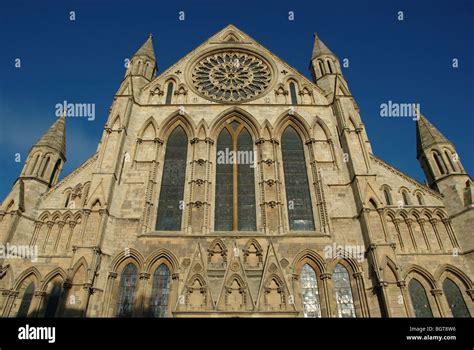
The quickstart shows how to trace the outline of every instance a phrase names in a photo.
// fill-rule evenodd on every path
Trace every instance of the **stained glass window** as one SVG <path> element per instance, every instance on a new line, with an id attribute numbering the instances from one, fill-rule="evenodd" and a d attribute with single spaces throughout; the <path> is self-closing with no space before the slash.
<path id="1" fill-rule="evenodd" d="M 300 137 L 294 128 L 290 126 L 284 130 L 282 141 L 282 149 L 284 174 L 290 230 L 315 230 L 307 173 L 303 145 Z"/>
<path id="2" fill-rule="evenodd" d="M 449 279 L 445 279 L 443 286 L 444 293 L 448 302 L 448 304 L 452 313 L 453 317 L 460 317 L 469 318 L 470 314 L 468 310 L 461 292 L 457 285 L 453 281 Z"/>
<path id="3" fill-rule="evenodd" d="M 422 284 L 416 279 L 412 279 L 409 283 L 409 292 L 412 303 L 416 317 L 433 317 L 432 311 L 427 297 L 426 292 Z"/>
<path id="4" fill-rule="evenodd" d="M 169 295 L 170 283 L 170 272 L 168 268 L 165 264 L 161 264 L 155 271 L 153 278 L 152 294 L 150 307 L 151 311 L 153 317 L 165 317 L 167 312 Z"/>
<path id="5" fill-rule="evenodd" d="M 137 269 L 135 265 L 130 262 L 124 269 L 122 273 L 120 281 L 118 302 L 117 309 L 117 315 L 120 317 L 132 317 L 134 299 L 137 280 Z"/>
<path id="6" fill-rule="evenodd" d="M 172 100 L 173 90 L 173 83 L 171 82 L 169 82 L 167 86 L 167 88 L 166 99 L 165 104 L 171 104 Z"/>
<path id="7" fill-rule="evenodd" d="M 215 226 L 215 231 L 255 231 L 256 227 L 255 170 L 256 162 L 252 137 L 246 128 L 235 120 L 223 128 L 218 138 L 217 145 L 216 176 L 216 193 Z"/>
<path id="8" fill-rule="evenodd" d="M 62 287 L 60 282 L 59 281 L 55 281 L 49 295 L 48 295 L 46 303 L 46 307 L 44 315 L 44 317 L 55 317 L 57 312 L 62 291 Z"/>
<path id="9" fill-rule="evenodd" d="M 296 86 L 295 85 L 293 82 L 290 82 L 289 86 L 290 90 L 291 101 L 292 105 L 296 105 L 298 103 L 297 98 Z"/>
<path id="10" fill-rule="evenodd" d="M 17 317 L 26 317 L 28 316 L 28 312 L 30 307 L 34 292 L 34 284 L 32 281 L 27 287 L 25 290 L 17 315 Z"/>
<path id="11" fill-rule="evenodd" d="M 342 264 L 337 264 L 334 271 L 333 277 L 333 281 L 335 292 L 337 308 L 338 317 L 343 318 L 351 318 L 356 317 L 353 299 L 349 275 L 347 270 Z"/>
<path id="12" fill-rule="evenodd" d="M 178 126 L 171 134 L 166 145 L 166 150 L 158 208 L 156 227 L 157 230 L 173 231 L 177 231 L 181 230 L 182 213 L 183 205 L 186 167 L 187 151 L 187 136 L 182 127 Z"/>
<path id="13" fill-rule="evenodd" d="M 304 312 L 304 317 L 311 318 L 321 317 L 321 312 L 319 294 L 316 274 L 311 265 L 305 264 L 302 269 L 300 278 L 302 297 Z"/>

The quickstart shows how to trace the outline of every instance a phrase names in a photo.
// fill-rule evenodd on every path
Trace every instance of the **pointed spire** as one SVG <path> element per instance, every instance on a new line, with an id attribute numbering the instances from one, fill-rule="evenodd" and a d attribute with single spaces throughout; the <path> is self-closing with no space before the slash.
<path id="1" fill-rule="evenodd" d="M 65 159 L 66 149 L 66 145 L 65 122 L 65 115 L 63 115 L 55 122 L 53 124 L 41 138 L 35 143 L 33 147 L 38 146 L 46 146 L 51 148 L 61 153 L 61 154 Z"/>
<path id="2" fill-rule="evenodd" d="M 335 56 L 331 50 L 322 42 L 317 33 L 314 33 L 314 44 L 312 54 L 312 59 L 313 59 L 322 55 L 331 55 Z"/>
<path id="3" fill-rule="evenodd" d="M 146 56 L 154 60 L 155 60 L 155 56 L 153 46 L 152 38 L 153 38 L 152 34 L 149 34 L 149 36 L 147 40 L 145 42 L 135 54 L 134 56 Z"/>
<path id="4" fill-rule="evenodd" d="M 417 122 L 416 136 L 417 146 L 417 155 L 420 155 L 423 149 L 427 148 L 434 144 L 441 143 L 450 143 L 450 141 L 434 126 L 420 113 Z"/>

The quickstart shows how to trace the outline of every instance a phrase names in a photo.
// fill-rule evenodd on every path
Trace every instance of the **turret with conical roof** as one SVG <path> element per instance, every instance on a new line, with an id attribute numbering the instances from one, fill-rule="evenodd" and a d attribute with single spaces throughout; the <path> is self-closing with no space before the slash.
<path id="1" fill-rule="evenodd" d="M 24 179 L 35 179 L 45 184 L 49 187 L 53 186 L 57 181 L 61 170 L 66 159 L 66 147 L 65 124 L 65 116 L 61 116 L 40 138 L 30 149 L 27 160 L 21 173 L 20 177 Z"/>
<path id="2" fill-rule="evenodd" d="M 155 75 L 156 71 L 156 61 L 152 39 L 153 37 L 151 33 L 148 38 L 142 46 L 138 50 L 133 56 L 130 60 L 126 72 L 125 76 L 138 76 L 143 78 L 148 82 L 152 80 Z"/>
<path id="3" fill-rule="evenodd" d="M 314 42 L 310 65 L 310 69 L 314 82 L 324 90 L 328 94 L 340 93 L 338 94 L 348 95 L 348 89 L 347 84 L 342 74 L 340 63 L 337 57 L 325 44 L 320 38 L 317 33 L 314 33 Z M 343 85 L 343 87 L 339 89 L 339 85 Z"/>
<path id="4" fill-rule="evenodd" d="M 426 117 L 420 114 L 417 120 L 416 134 L 417 150 L 417 157 L 424 171 L 430 186 L 435 189 L 439 190 L 438 182 L 447 177 L 454 175 L 465 175 L 464 169 L 454 146 L 435 126 L 430 123 Z"/>

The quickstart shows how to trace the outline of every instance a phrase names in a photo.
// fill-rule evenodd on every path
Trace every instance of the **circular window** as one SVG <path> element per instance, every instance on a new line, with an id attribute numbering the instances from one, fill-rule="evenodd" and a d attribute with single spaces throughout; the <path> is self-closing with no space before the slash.
<path id="1" fill-rule="evenodd" d="M 271 79 L 271 70 L 268 64 L 262 59 L 249 53 L 236 51 L 224 51 L 209 55 L 199 60 L 194 66 L 191 71 L 192 81 L 196 91 L 206 98 L 222 102 L 246 101 L 255 98 L 263 93 L 269 86 Z"/>

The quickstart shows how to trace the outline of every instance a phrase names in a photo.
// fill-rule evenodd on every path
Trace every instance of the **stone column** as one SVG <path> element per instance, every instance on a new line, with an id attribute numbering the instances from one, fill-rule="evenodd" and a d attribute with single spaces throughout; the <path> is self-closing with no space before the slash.
<path id="1" fill-rule="evenodd" d="M 31 311 L 32 309 L 31 316 L 34 317 L 42 317 L 41 313 L 45 297 L 46 297 L 46 293 L 47 292 L 38 290 L 34 292 L 34 297 L 32 301 L 32 305 L 30 307 Z"/>
<path id="2" fill-rule="evenodd" d="M 407 317 L 415 317 L 415 315 L 411 307 L 410 306 L 408 293 L 406 283 L 404 280 L 399 280 L 398 282 L 397 280 L 397 285 L 400 289 L 402 297 L 403 297 L 403 301 L 406 312 Z"/>
<path id="3" fill-rule="evenodd" d="M 396 218 L 392 221 L 394 225 L 397 232 L 397 236 L 399 241 L 401 251 L 405 251 L 405 249 L 399 226 L 401 220 Z"/>
<path id="4" fill-rule="evenodd" d="M 430 291 L 433 296 L 435 300 L 438 312 L 440 317 L 446 317 L 446 313 L 443 307 L 443 304 L 441 299 L 443 295 L 443 291 L 440 289 L 433 289 Z M 437 316 L 435 315 L 434 315 L 435 317 Z"/>
<path id="5" fill-rule="evenodd" d="M 109 272 L 108 278 L 107 280 L 105 297 L 104 304 L 104 309 L 102 312 L 102 316 L 104 317 L 108 317 L 112 316 L 110 311 L 111 305 L 110 305 L 112 298 L 114 290 L 114 287 L 115 281 L 118 275 L 116 272 Z"/>
<path id="6" fill-rule="evenodd" d="M 332 309 L 336 306 L 332 304 L 331 299 L 331 295 L 329 291 L 333 289 L 329 286 L 332 275 L 331 273 L 322 273 L 320 277 L 320 279 L 322 282 L 322 289 L 324 293 L 324 307 L 322 307 L 322 317 L 333 317 L 335 314 L 335 309 Z M 323 302 L 321 299 L 321 303 Z"/>
<path id="7" fill-rule="evenodd" d="M 357 288 L 359 301 L 361 310 L 361 316 L 364 317 L 370 317 L 370 315 L 368 303 L 366 296 L 363 278 L 363 275 L 361 271 L 353 272 L 353 276 L 355 280 Z"/>
<path id="8" fill-rule="evenodd" d="M 433 228 L 433 233 L 434 231 L 437 240 L 439 244 L 441 250 L 444 251 L 444 246 L 439 234 L 439 232 L 437 226 L 437 222 L 438 220 L 434 218 L 433 218 L 429 220 Z"/>
<path id="9" fill-rule="evenodd" d="M 420 227 L 424 240 L 428 250 L 429 251 L 431 252 L 431 247 L 425 230 L 424 225 L 426 221 L 426 220 L 422 218 L 418 218 L 417 221 Z"/>

